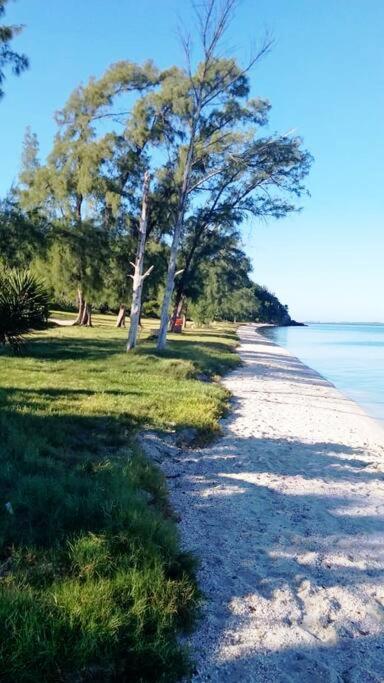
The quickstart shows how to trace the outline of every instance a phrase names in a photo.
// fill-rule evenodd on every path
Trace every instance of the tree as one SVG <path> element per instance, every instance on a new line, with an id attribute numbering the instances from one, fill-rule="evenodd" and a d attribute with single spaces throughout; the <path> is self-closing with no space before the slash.
<path id="1" fill-rule="evenodd" d="M 255 294 L 259 301 L 259 306 L 257 318 L 258 322 L 265 322 L 284 326 L 292 324 L 291 318 L 288 312 L 288 307 L 280 302 L 278 298 L 265 287 L 255 284 L 254 287 Z"/>
<path id="2" fill-rule="evenodd" d="M 246 88 L 242 74 L 233 60 L 219 59 L 215 53 L 225 31 L 234 5 L 234 0 L 226 0 L 218 11 L 218 3 L 214 0 L 208 0 L 204 12 L 197 10 L 203 59 L 192 74 L 190 42 L 188 36 L 183 40 L 188 64 L 187 71 L 178 70 L 176 77 L 179 85 L 176 91 L 177 100 L 171 103 L 175 120 L 174 127 L 181 129 L 183 144 L 178 146 L 174 153 L 177 169 L 176 178 L 178 182 L 178 202 L 174 225 L 168 270 L 161 315 L 161 321 L 157 347 L 159 351 L 165 347 L 169 316 L 169 310 L 173 291 L 179 246 L 183 228 L 188 198 L 193 190 L 202 185 L 205 179 L 208 147 L 212 155 L 218 158 L 219 163 L 224 164 L 223 154 L 228 148 L 225 138 L 230 136 L 230 124 L 234 121 L 230 111 L 246 93 Z M 166 97 L 168 84 L 165 80 L 164 87 Z M 200 176 L 199 181 L 195 176 Z"/>
<path id="3" fill-rule="evenodd" d="M 271 215 L 283 215 L 293 208 L 292 204 L 277 195 L 283 191 L 299 195 L 303 190 L 301 180 L 308 171 L 310 158 L 301 148 L 301 140 L 287 134 L 260 138 L 257 130 L 266 123 L 269 103 L 262 99 L 249 99 L 250 90 L 248 72 L 255 63 L 269 48 L 271 42 L 265 41 L 261 49 L 245 68 L 241 68 L 234 59 L 225 59 L 219 56 L 220 43 L 230 20 L 234 4 L 231 0 L 207 0 L 203 10 L 197 10 L 197 15 L 202 56 L 201 62 L 192 70 L 190 42 L 185 38 L 184 43 L 188 67 L 163 77 L 161 97 L 170 97 L 169 104 L 173 126 L 180 134 L 174 138 L 174 144 L 171 150 L 175 171 L 174 175 L 178 198 L 175 215 L 167 278 L 161 315 L 161 322 L 157 349 L 162 350 L 165 344 L 176 269 L 184 264 L 177 263 L 187 224 L 193 226 L 196 240 L 190 240 L 194 255 L 205 230 L 220 224 L 220 215 L 231 213 L 235 221 L 249 212 L 260 217 Z M 183 296 L 181 285 L 176 298 Z M 188 221 L 195 214 L 198 220 Z M 186 271 L 182 283 L 188 276 Z M 176 299 L 176 313 L 179 303 Z"/>
<path id="4" fill-rule="evenodd" d="M 121 62 L 111 66 L 99 81 L 92 79 L 86 87 L 82 86 L 76 89 L 65 106 L 56 116 L 59 128 L 52 150 L 45 164 L 41 165 L 36 162 L 36 141 L 27 133 L 24 150 L 24 163 L 20 178 L 21 183 L 20 200 L 25 208 L 39 210 L 60 231 L 61 241 L 65 240 L 72 256 L 72 278 L 77 287 L 78 315 L 75 324 L 90 324 L 90 304 L 85 295 L 85 289 L 90 293 L 101 289 L 98 264 L 92 264 L 93 242 L 99 243 L 104 229 L 104 241 L 108 241 L 107 234 L 115 226 L 122 206 L 127 203 L 136 211 L 137 201 L 137 178 L 142 165 L 142 155 L 145 144 L 150 133 L 141 119 L 139 125 L 137 116 L 132 124 L 129 120 L 123 135 L 110 131 L 100 134 L 96 122 L 109 116 L 114 98 L 123 93 L 150 88 L 157 82 L 158 74 L 151 63 L 140 67 L 129 62 Z"/>
<path id="5" fill-rule="evenodd" d="M 14 51 L 11 46 L 12 40 L 22 31 L 22 26 L 12 25 L 6 25 L 0 24 L 0 99 L 3 97 L 4 93 L 2 86 L 5 79 L 5 70 L 8 66 L 15 75 L 20 75 L 23 71 L 27 69 L 29 64 L 28 59 L 24 54 L 20 54 Z M 0 0 L 0 19 L 5 13 L 6 5 L 9 0 Z"/>
<path id="6" fill-rule="evenodd" d="M 211 252 L 206 252 L 203 258 L 199 260 L 192 282 L 192 286 L 186 290 L 190 298 L 191 303 L 189 309 L 193 319 L 199 324 L 209 323 L 215 320 L 248 321 L 264 322 L 282 325 L 288 325 L 292 323 L 287 307 L 280 303 L 277 297 L 266 288 L 254 283 L 250 278 L 251 270 L 251 263 L 240 247 L 238 234 L 234 233 L 221 240 L 221 248 Z"/>
<path id="7" fill-rule="evenodd" d="M 205 321 L 240 318 L 240 308 L 234 309 L 235 304 L 239 299 L 235 300 L 236 293 L 251 287 L 249 275 L 251 271 L 251 263 L 239 246 L 239 235 L 235 232 L 220 240 L 221 246 L 210 253 L 206 253 L 205 258 L 200 261 L 199 270 L 199 279 L 201 283 L 201 291 L 196 299 L 200 308 L 205 306 Z M 252 301 L 255 302 L 255 296 Z"/>
<path id="8" fill-rule="evenodd" d="M 293 202 L 289 200 L 289 195 L 300 196 L 304 189 L 302 182 L 309 169 L 311 158 L 306 152 L 300 149 L 301 140 L 280 136 L 275 138 L 262 138 L 242 147 L 238 147 L 236 156 L 228 160 L 226 167 L 205 189 L 204 205 L 197 207 L 194 214 L 185 222 L 180 251 L 180 264 L 183 268 L 183 273 L 175 288 L 174 311 L 172 321 L 179 314 L 182 299 L 194 275 L 199 260 L 206 250 L 210 251 L 221 248 L 221 239 L 238 226 L 248 217 L 265 220 L 271 217 L 277 219 L 297 210 Z M 261 118 L 260 125 L 264 125 Z"/>

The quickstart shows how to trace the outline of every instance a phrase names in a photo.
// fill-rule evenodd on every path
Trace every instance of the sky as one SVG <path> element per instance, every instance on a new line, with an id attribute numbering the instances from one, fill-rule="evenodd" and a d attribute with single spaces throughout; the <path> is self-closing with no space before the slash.
<path id="1" fill-rule="evenodd" d="M 272 105 L 268 133 L 283 132 L 294 129 L 314 157 L 314 163 L 307 181 L 310 196 L 300 203 L 303 210 L 282 220 L 265 223 L 254 221 L 243 227 L 244 246 L 253 263 L 253 279 L 274 291 L 296 320 L 331 321 L 384 321 L 384 0 L 242 0 L 226 39 L 226 48 L 245 62 L 251 49 L 261 42 L 267 31 L 274 39 L 272 50 L 254 69 L 251 75 L 252 96 L 268 97 Z M 25 24 L 24 32 L 14 41 L 14 48 L 27 54 L 30 60 L 30 70 L 19 78 L 9 77 L 5 84 L 6 95 L 0 104 L 0 197 L 5 194 L 18 175 L 23 136 L 27 125 L 39 136 L 42 159 L 49 152 L 55 130 L 53 113 L 62 107 L 72 90 L 91 76 L 99 76 L 111 63 L 124 59 L 141 62 L 151 57 L 160 68 L 182 62 L 182 56 L 177 35 L 177 26 L 181 19 L 193 30 L 190 0 L 19 0 L 8 4 L 6 22 Z"/>

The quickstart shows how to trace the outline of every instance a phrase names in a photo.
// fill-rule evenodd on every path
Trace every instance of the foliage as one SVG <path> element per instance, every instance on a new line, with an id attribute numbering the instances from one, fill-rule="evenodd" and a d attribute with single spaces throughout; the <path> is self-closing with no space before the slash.
<path id="1" fill-rule="evenodd" d="M 129 302 L 131 294 L 131 281 L 128 275 L 136 244 L 134 235 L 127 230 L 111 229 L 107 232 L 93 223 L 83 222 L 81 226 L 66 229 L 60 224 L 47 222 L 35 211 L 29 212 L 22 210 L 14 196 L 9 196 L 0 206 L 0 241 L 2 248 L 0 259 L 7 267 L 25 268 L 30 264 L 30 269 L 49 290 L 52 304 L 74 308 L 80 259 L 82 263 L 82 279 L 84 292 L 92 299 L 95 309 L 117 311 L 121 302 Z M 188 221 L 180 255 L 181 263 L 187 266 L 176 280 L 175 303 L 182 295 L 188 302 L 188 314 L 200 324 L 216 320 L 252 320 L 288 324 L 290 319 L 285 307 L 263 287 L 254 284 L 250 278 L 251 265 L 241 248 L 240 234 L 236 225 L 223 219 L 222 224 L 204 232 L 199 241 L 195 244 L 195 234 Z M 159 315 L 169 252 L 167 242 L 150 238 L 146 245 L 145 268 L 155 264 L 151 277 L 145 280 L 143 296 L 143 315 Z"/>
<path id="2" fill-rule="evenodd" d="M 15 197 L 10 193 L 6 199 L 0 202 L 0 264 L 9 268 L 20 268 L 25 269 L 29 268 L 31 261 L 38 257 L 46 259 L 47 239 L 49 230 L 47 225 L 43 219 L 35 212 L 27 212 L 22 210 Z"/>
<path id="3" fill-rule="evenodd" d="M 19 54 L 12 49 L 11 44 L 12 40 L 19 34 L 22 29 L 22 26 L 8 25 L 0 24 L 0 100 L 4 93 L 2 87 L 2 85 L 5 79 L 5 68 L 10 67 L 13 73 L 18 75 L 24 71 L 28 66 L 28 60 L 26 56 L 22 54 Z M 0 0 L 0 19 L 4 14 L 8 0 Z"/>
<path id="4" fill-rule="evenodd" d="M 260 303 L 258 309 L 257 319 L 261 322 L 271 323 L 281 325 L 288 325 L 292 322 L 288 312 L 288 307 L 281 304 L 277 297 L 266 288 L 256 284 L 254 287 L 255 294 Z"/>
<path id="5" fill-rule="evenodd" d="M 43 284 L 33 275 L 28 271 L 8 270 L 0 270 L 0 344 L 10 343 L 14 347 L 19 347 L 22 340 L 22 335 L 33 329 L 39 329 L 47 325 L 49 297 Z"/>
<path id="6" fill-rule="evenodd" d="M 190 316 L 200 324 L 210 323 L 214 320 L 248 321 L 265 322 L 283 325 L 289 325 L 291 321 L 287 307 L 281 304 L 276 296 L 269 292 L 267 288 L 257 285 L 250 279 L 251 267 L 249 260 L 238 246 L 238 234 L 231 232 L 227 236 L 222 235 L 220 239 L 216 236 L 214 240 L 205 241 L 206 246 L 200 246 L 200 252 L 203 256 L 195 264 L 184 284 L 185 292 L 189 297 L 188 311 Z"/>
<path id="7" fill-rule="evenodd" d="M 230 19 L 234 2 L 210 0 L 196 7 L 199 59 L 193 59 L 190 43 L 184 42 L 187 63 L 186 67 L 173 66 L 162 71 L 149 61 L 141 65 L 123 61 L 111 65 L 102 76 L 76 88 L 57 116 L 57 132 L 46 161 L 40 162 L 37 137 L 28 129 L 26 133 L 19 186 L 16 193 L 22 212 L 39 217 L 49 227 L 46 243 L 48 250 L 33 258 L 32 269 L 45 272 L 55 301 L 75 301 L 76 290 L 80 290 L 89 303 L 115 309 L 123 302 L 128 308 L 132 289 L 128 274 L 136 251 L 143 175 L 148 170 L 152 173 L 145 269 L 154 264 L 154 270 L 145 285 L 143 301 L 145 310 L 155 311 L 154 302 L 160 300 L 162 317 L 159 347 L 164 347 L 166 323 L 171 305 L 177 306 L 186 297 L 198 306 L 198 297 L 205 297 L 207 271 L 224 250 L 237 251 L 244 262 L 239 232 L 244 219 L 280 218 L 297 209 L 296 202 L 305 192 L 304 181 L 312 159 L 303 148 L 301 139 L 290 134 L 265 135 L 271 105 L 265 98 L 251 96 L 249 69 L 270 49 L 268 41 L 244 68 L 233 57 L 220 57 L 220 43 Z M 243 297 L 233 295 L 228 311 L 231 318 L 244 315 Z M 174 280 L 177 269 L 183 272 Z M 171 299 L 175 280 L 176 291 Z M 236 266 L 231 275 L 236 278 Z"/>

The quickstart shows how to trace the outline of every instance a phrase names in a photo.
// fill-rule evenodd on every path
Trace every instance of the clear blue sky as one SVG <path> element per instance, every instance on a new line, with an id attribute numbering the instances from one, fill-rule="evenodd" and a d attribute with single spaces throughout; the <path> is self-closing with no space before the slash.
<path id="1" fill-rule="evenodd" d="M 297 319 L 384 321 L 384 39 L 384 0 L 243 0 L 226 42 L 241 56 L 246 56 L 250 43 L 256 43 L 266 28 L 274 35 L 274 49 L 253 72 L 253 94 L 268 97 L 273 105 L 270 132 L 295 128 L 316 159 L 308 183 L 311 194 L 300 214 L 281 221 L 249 225 L 244 230 L 244 243 L 254 265 L 254 279 L 275 291 Z M 125 58 L 141 62 L 150 56 L 162 68 L 181 60 L 175 28 L 180 14 L 188 20 L 190 13 L 189 0 L 19 0 L 8 5 L 7 20 L 27 25 L 14 46 L 28 54 L 31 64 L 30 71 L 18 79 L 10 77 L 6 83 L 6 96 L 0 104 L 0 194 L 4 194 L 18 173 L 22 139 L 27 124 L 39 135 L 43 157 L 49 150 L 54 131 L 53 112 L 62 106 L 72 89 L 91 75 L 100 75 L 110 63 Z"/>

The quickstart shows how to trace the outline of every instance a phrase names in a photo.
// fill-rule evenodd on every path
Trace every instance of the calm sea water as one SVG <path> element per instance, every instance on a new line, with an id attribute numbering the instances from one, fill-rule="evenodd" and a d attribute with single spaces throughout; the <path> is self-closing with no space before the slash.
<path id="1" fill-rule="evenodd" d="M 311 324 L 306 327 L 276 328 L 267 328 L 264 333 L 279 344 L 288 348 L 293 354 L 333 383 L 339 389 L 357 402 L 370 414 L 384 423 L 384 324 Z"/>

